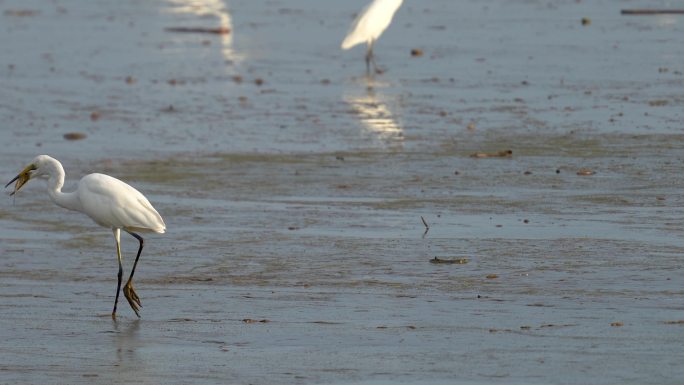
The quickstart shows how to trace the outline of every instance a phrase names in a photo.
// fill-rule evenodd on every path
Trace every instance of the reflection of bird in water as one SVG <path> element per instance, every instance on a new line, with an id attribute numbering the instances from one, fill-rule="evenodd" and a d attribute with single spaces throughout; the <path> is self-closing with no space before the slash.
<path id="1" fill-rule="evenodd" d="M 365 95 L 361 96 L 351 96 L 345 97 L 345 101 L 351 105 L 354 111 L 358 116 L 365 129 L 381 141 L 383 145 L 400 146 L 403 144 L 403 130 L 397 122 L 393 114 L 386 103 L 385 103 L 378 97 L 373 89 L 369 89 Z"/>
<path id="2" fill-rule="evenodd" d="M 361 11 L 353 23 L 347 35 L 341 44 L 341 48 L 346 50 L 358 44 L 363 43 L 367 43 L 366 63 L 367 71 L 370 75 L 370 64 L 372 63 L 375 72 L 379 73 L 382 72 L 378 69 L 373 56 L 373 46 L 375 42 L 390 24 L 395 13 L 401 5 L 403 0 L 375 0 Z"/>
<path id="3" fill-rule="evenodd" d="M 217 33 L 221 40 L 221 52 L 225 59 L 231 62 L 239 62 L 244 58 L 233 50 L 233 42 L 235 34 L 232 18 L 225 1 L 221 0 L 168 0 L 173 7 L 168 11 L 181 16 L 182 22 L 189 23 L 195 23 L 200 22 L 204 24 L 211 22 L 215 19 L 218 21 L 218 27 L 213 29 L 217 31 L 222 31 L 225 33 Z M 205 28 L 174 28 L 170 30 L 191 30 L 196 29 L 200 30 Z M 190 18 L 186 16 L 198 16 L 198 18 Z"/>
<path id="4" fill-rule="evenodd" d="M 141 193 L 129 185 L 117 179 L 107 175 L 95 173 L 84 176 L 79 182 L 77 188 L 74 192 L 65 193 L 61 191 L 64 184 L 65 172 L 60 162 L 48 155 L 39 155 L 14 178 L 5 187 L 17 180 L 13 195 L 30 180 L 36 177 L 43 177 L 48 178 L 48 194 L 53 202 L 62 207 L 84 213 L 101 226 L 112 228 L 116 244 L 119 268 L 117 289 L 115 302 L 111 317 L 115 319 L 123 272 L 120 245 L 120 230 L 123 229 L 139 241 L 139 249 L 128 280 L 123 289 L 124 294 L 134 312 L 139 317 L 140 300 L 133 287 L 132 280 L 143 246 L 143 238 L 134 232 L 149 232 L 164 233 L 166 228 L 164 221 L 158 213 Z"/>

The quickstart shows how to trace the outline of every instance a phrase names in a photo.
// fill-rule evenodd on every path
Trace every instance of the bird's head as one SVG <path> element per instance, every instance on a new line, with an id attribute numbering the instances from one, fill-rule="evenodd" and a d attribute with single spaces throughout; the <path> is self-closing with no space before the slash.
<path id="1" fill-rule="evenodd" d="M 53 159 L 46 155 L 39 155 L 16 176 L 5 185 L 5 189 L 11 184 L 16 181 L 14 191 L 9 195 L 11 196 L 15 194 L 30 180 L 36 177 L 47 175 L 46 167 L 45 167 L 48 162 L 48 159 Z"/>

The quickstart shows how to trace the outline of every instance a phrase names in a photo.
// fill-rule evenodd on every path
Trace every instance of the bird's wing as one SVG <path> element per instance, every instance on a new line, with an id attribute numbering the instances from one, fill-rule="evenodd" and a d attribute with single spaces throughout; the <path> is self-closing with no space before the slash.
<path id="1" fill-rule="evenodd" d="M 358 44 L 366 42 L 369 38 L 365 32 L 367 28 L 369 12 L 373 6 L 377 4 L 379 0 L 375 0 L 362 9 L 362 10 L 352 23 L 346 36 L 341 45 L 341 48 L 346 50 Z"/>
<path id="2" fill-rule="evenodd" d="M 402 0 L 374 0 L 362 10 L 352 24 L 347 35 L 341 45 L 341 49 L 348 49 L 358 44 L 367 42 L 371 40 L 376 40 L 389 25 L 395 13 L 402 3 Z"/>
<path id="3" fill-rule="evenodd" d="M 85 214 L 91 217 L 94 221 L 102 226 L 123 228 L 135 231 L 152 231 L 160 233 L 165 232 L 165 225 L 162 218 L 149 202 L 139 191 L 127 184 L 115 178 L 102 174 L 89 174 L 80 180 L 77 192 Z"/>

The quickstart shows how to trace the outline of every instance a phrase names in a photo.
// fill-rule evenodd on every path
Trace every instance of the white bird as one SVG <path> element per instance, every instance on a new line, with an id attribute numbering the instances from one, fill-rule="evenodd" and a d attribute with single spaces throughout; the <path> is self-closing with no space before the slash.
<path id="1" fill-rule="evenodd" d="M 367 43 L 367 48 L 366 61 L 367 73 L 370 73 L 370 65 L 372 61 L 374 71 L 380 73 L 375 62 L 373 55 L 373 46 L 375 42 L 390 24 L 394 15 L 401 5 L 404 0 L 375 0 L 364 8 L 353 22 L 347 35 L 341 44 L 341 48 L 346 50 L 358 44 Z"/>
<path id="2" fill-rule="evenodd" d="M 30 180 L 39 177 L 47 178 L 49 196 L 54 203 L 64 208 L 81 212 L 87 215 L 99 225 L 111 228 L 116 242 L 119 269 L 117 289 L 114 307 L 111 318 L 115 319 L 123 272 L 120 242 L 120 230 L 124 230 L 139 241 L 139 249 L 128 280 L 123 289 L 124 294 L 135 314 L 139 317 L 139 309 L 142 305 L 138 296 L 133 287 L 132 280 L 143 246 L 143 238 L 134 232 L 147 232 L 164 233 L 166 228 L 164 221 L 145 196 L 129 185 L 113 177 L 103 174 L 95 173 L 84 176 L 79 182 L 76 191 L 66 193 L 61 191 L 64 184 L 65 174 L 63 167 L 59 161 L 47 155 L 39 155 L 14 178 L 5 187 L 16 181 L 15 190 L 9 195 L 14 195 L 20 188 Z"/>

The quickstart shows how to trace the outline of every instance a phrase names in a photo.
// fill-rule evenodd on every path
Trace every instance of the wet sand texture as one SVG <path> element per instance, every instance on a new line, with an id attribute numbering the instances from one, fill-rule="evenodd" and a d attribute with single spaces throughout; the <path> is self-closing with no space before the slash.
<path id="1" fill-rule="evenodd" d="M 0 384 L 190 384 L 447 384 L 677 384 L 682 381 L 684 215 L 682 194 L 684 18 L 675 14 L 622 16 L 620 10 L 644 5 L 621 1 L 406 1 L 375 47 L 376 60 L 385 73 L 365 79 L 364 48 L 341 51 L 338 44 L 364 1 L 146 1 L 42 2 L 0 2 L 0 163 L 7 181 L 39 152 L 60 158 L 67 171 L 67 189 L 82 175 L 95 171 L 111 174 L 142 190 L 164 217 L 169 233 L 146 238 L 145 251 L 136 272 L 136 288 L 143 302 L 140 321 L 124 306 L 115 324 L 110 317 L 117 267 L 111 232 L 94 226 L 86 217 L 53 206 L 39 180 L 0 202 Z M 138 243 L 124 236 L 124 261 L 129 271 Z M 673 7 L 670 1 L 649 2 L 653 10 Z"/>

